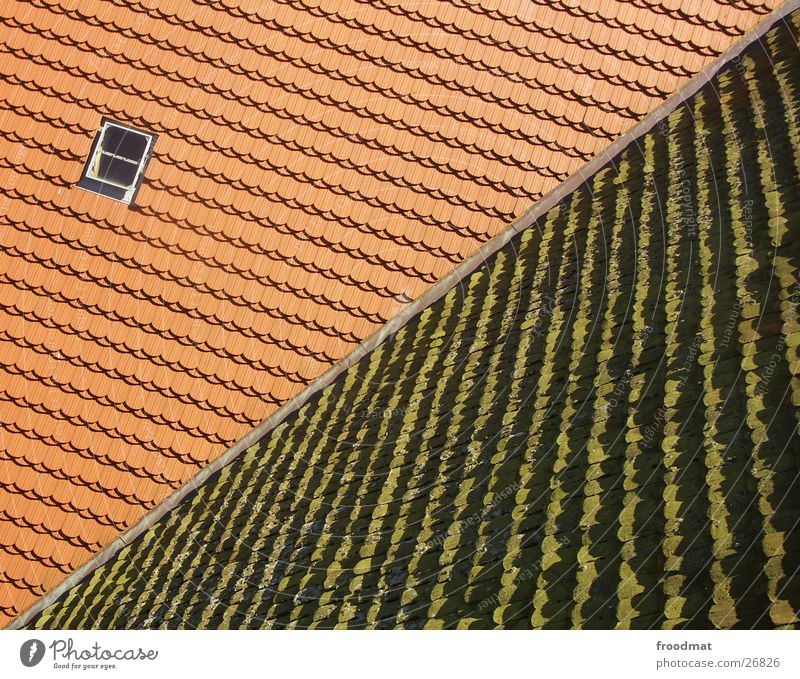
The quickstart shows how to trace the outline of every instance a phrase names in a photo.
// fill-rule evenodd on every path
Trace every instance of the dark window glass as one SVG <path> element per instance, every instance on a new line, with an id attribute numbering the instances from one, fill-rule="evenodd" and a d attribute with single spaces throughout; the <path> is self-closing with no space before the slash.
<path id="1" fill-rule="evenodd" d="M 96 169 L 96 175 L 97 179 L 125 187 L 132 186 L 136 178 L 139 166 L 137 162 L 132 162 L 122 158 L 118 158 L 113 155 L 102 153 L 98 159 L 98 166 Z"/>
<path id="2" fill-rule="evenodd" d="M 147 148 L 148 138 L 138 133 L 111 125 L 106 128 L 102 143 L 103 151 L 109 153 L 137 162 L 139 162 L 143 157 Z"/>

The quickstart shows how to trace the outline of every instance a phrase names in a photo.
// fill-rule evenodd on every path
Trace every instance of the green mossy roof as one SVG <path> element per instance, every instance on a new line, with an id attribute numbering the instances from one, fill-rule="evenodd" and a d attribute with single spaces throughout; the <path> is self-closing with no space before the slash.
<path id="1" fill-rule="evenodd" d="M 33 627 L 364 627 L 679 628 L 795 626 L 800 608 L 800 480 L 798 345 L 800 230 L 800 59 L 796 42 L 800 20 L 796 14 L 657 127 L 338 381 L 39 616 Z"/>

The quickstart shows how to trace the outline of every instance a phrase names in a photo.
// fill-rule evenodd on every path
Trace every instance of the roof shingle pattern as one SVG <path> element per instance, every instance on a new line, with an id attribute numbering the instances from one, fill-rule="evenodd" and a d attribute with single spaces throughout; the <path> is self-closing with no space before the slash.
<path id="1" fill-rule="evenodd" d="M 0 6 L 0 258 L 2 367 L 0 466 L 0 622 L 18 613 L 343 356 L 674 89 L 770 9 L 778 0 L 696 3 L 506 3 L 278 0 L 266 1 L 9 0 Z M 159 135 L 135 210 L 75 188 L 103 115 Z"/>
<path id="2" fill-rule="evenodd" d="M 800 150 L 800 13 L 795 13 L 683 105 L 442 298 L 301 409 L 34 620 L 36 628 L 134 627 L 681 627 L 796 627 L 800 608 L 800 536 L 798 532 L 800 383 L 800 254 L 798 234 Z"/>

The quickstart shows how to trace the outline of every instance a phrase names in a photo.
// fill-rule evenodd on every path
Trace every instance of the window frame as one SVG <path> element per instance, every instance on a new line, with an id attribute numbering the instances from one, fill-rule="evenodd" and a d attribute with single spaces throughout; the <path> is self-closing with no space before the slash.
<path id="1" fill-rule="evenodd" d="M 159 135 L 130 126 L 109 118 L 103 117 L 99 128 L 94 139 L 77 186 L 82 189 L 108 197 L 119 202 L 134 206 L 137 195 L 143 180 L 145 171 L 152 155 L 153 149 Z M 108 127 L 114 127 L 137 134 L 146 138 L 147 142 L 144 152 L 137 164 L 137 170 L 132 184 L 127 188 L 118 184 L 100 179 L 93 175 L 92 168 L 99 159 L 100 154 L 113 155 L 102 150 L 101 142 Z M 126 162 L 135 162 L 125 159 Z"/>

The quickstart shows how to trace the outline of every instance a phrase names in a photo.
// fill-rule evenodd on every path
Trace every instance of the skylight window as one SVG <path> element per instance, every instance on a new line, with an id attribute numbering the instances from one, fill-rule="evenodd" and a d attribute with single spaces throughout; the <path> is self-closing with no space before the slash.
<path id="1" fill-rule="evenodd" d="M 109 120 L 104 120 L 96 138 L 82 176 L 78 183 L 79 187 L 95 192 L 126 203 L 133 203 L 140 184 L 155 141 L 156 136 L 120 124 Z"/>

